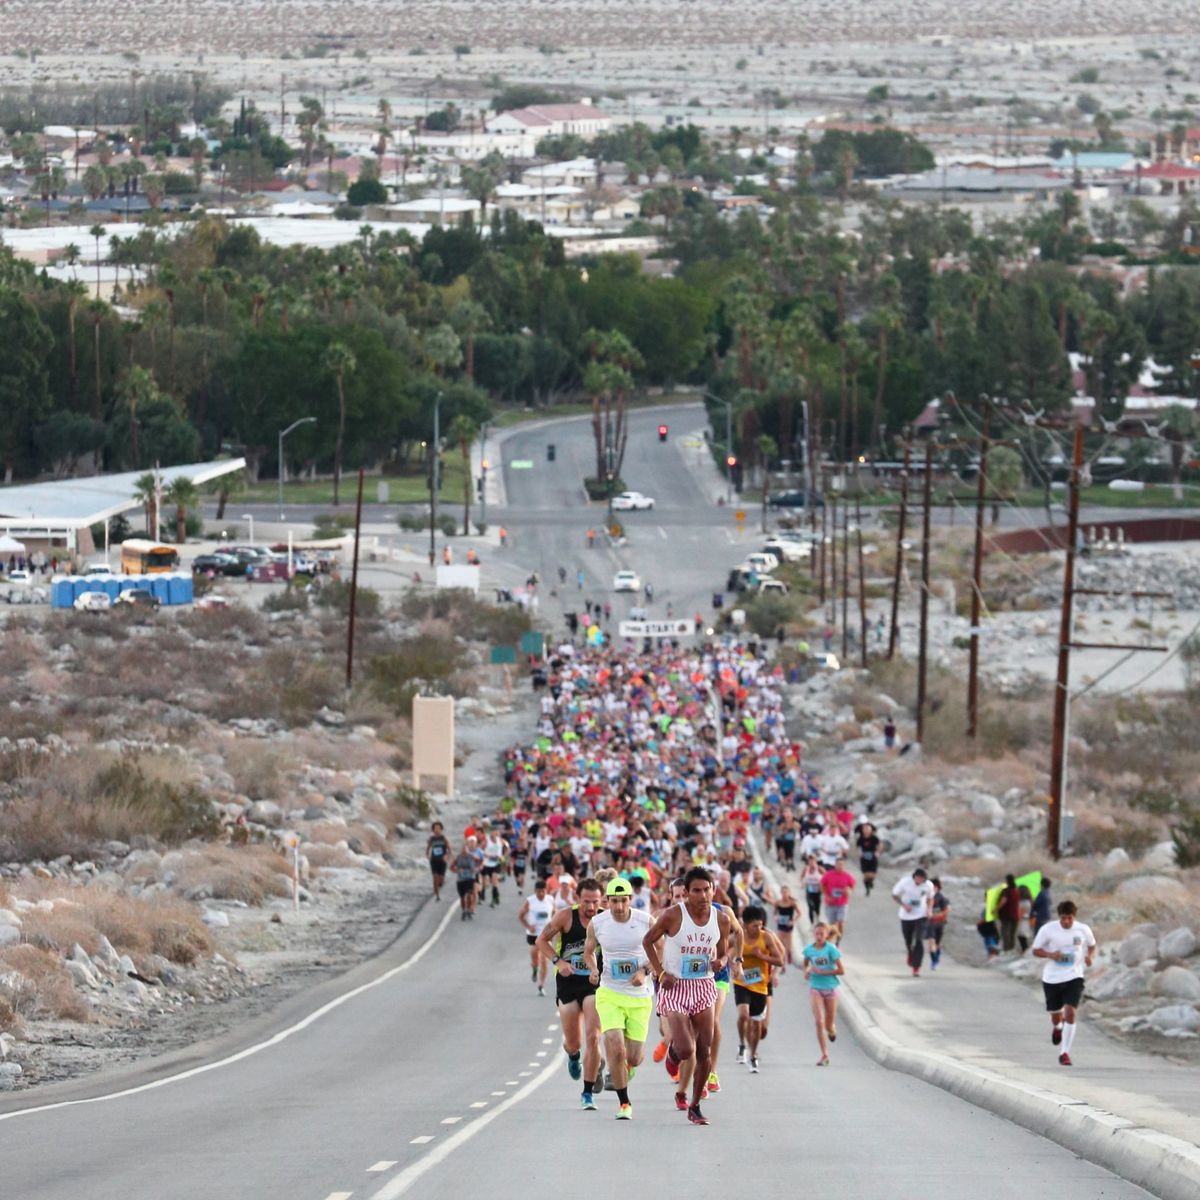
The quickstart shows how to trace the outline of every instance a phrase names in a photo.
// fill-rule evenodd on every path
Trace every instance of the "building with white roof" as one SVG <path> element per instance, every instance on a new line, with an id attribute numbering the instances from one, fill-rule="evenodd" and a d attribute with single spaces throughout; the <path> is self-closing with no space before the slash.
<path id="1" fill-rule="evenodd" d="M 578 103 L 540 105 L 506 111 L 488 120 L 488 130 L 499 133 L 510 132 L 531 134 L 536 138 L 571 134 L 591 138 L 612 128 L 612 118 L 588 102 L 582 101 Z"/>

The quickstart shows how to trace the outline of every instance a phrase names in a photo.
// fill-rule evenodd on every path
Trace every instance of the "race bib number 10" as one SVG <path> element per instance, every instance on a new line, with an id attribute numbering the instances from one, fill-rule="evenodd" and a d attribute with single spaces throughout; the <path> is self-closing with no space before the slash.
<path id="1" fill-rule="evenodd" d="M 612 978 L 618 981 L 628 981 L 637 973 L 638 963 L 636 959 L 619 959 L 611 962 L 610 967 Z"/>

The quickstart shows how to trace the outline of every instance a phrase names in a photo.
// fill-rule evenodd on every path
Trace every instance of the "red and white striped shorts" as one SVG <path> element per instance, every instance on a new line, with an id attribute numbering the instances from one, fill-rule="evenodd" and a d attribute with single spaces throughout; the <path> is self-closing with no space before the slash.
<path id="1" fill-rule="evenodd" d="M 697 979 L 686 979 L 678 980 L 668 988 L 659 988 L 656 1009 L 658 1015 L 673 1013 L 693 1016 L 715 1005 L 717 998 L 715 983 L 711 977 Z"/>

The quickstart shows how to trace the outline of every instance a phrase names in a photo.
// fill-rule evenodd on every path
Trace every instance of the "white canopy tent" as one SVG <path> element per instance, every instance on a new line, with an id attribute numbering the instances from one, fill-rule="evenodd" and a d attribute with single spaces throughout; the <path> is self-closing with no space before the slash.
<path id="1" fill-rule="evenodd" d="M 0 534 L 0 554 L 21 553 L 25 552 L 25 544 L 19 541 L 7 534 Z"/>

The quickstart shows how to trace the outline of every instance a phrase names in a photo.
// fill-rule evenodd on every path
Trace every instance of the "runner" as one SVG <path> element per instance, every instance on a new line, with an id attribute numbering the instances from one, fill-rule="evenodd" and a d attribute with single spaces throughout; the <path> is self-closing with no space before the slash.
<path id="1" fill-rule="evenodd" d="M 538 952 L 537 937 L 555 913 L 555 900 L 548 893 L 545 880 L 539 878 L 535 883 L 534 893 L 526 897 L 517 918 L 526 930 L 526 940 L 530 948 L 531 980 L 536 984 L 539 996 L 545 996 L 544 987 L 550 963 Z"/>
<path id="2" fill-rule="evenodd" d="M 852 891 L 856 885 L 855 877 L 845 869 L 845 857 L 839 857 L 833 868 L 824 872 L 821 881 L 821 887 L 824 900 L 826 921 L 832 928 L 830 935 L 832 941 L 839 944 L 844 936 L 845 918 Z"/>
<path id="3" fill-rule="evenodd" d="M 878 858 L 881 842 L 871 822 L 865 822 L 859 827 L 856 838 L 860 853 L 860 865 L 866 897 L 871 894 L 878 871 Z"/>
<path id="4" fill-rule="evenodd" d="M 714 973 L 714 984 L 717 995 L 713 1018 L 713 1037 L 710 1068 L 706 1086 L 703 1090 L 701 1098 L 706 1099 L 710 1093 L 720 1092 L 721 1087 L 717 1066 L 723 1038 L 721 1026 L 721 1017 L 730 992 L 733 967 L 743 954 L 744 931 L 742 925 L 730 906 L 714 901 L 714 908 L 725 911 L 729 917 L 731 926 L 731 957 L 722 968 Z"/>
<path id="5" fill-rule="evenodd" d="M 672 907 L 683 903 L 687 897 L 687 889 L 682 877 L 673 879 L 670 883 L 661 910 L 652 915 L 656 917 L 667 911 Z M 653 1053 L 652 1058 L 655 1063 L 661 1063 L 666 1056 L 668 1045 L 668 1030 L 665 1015 L 657 1013 L 658 1024 L 660 1033 L 660 1040 Z M 655 985 L 657 991 L 657 981 Z"/>
<path id="6" fill-rule="evenodd" d="M 476 908 L 480 860 L 477 848 L 477 840 L 473 835 L 466 839 L 463 849 L 455 859 L 456 885 L 461 907 L 460 920 L 472 920 Z"/>
<path id="7" fill-rule="evenodd" d="M 749 905 L 743 912 L 742 977 L 734 986 L 734 995 L 738 1010 L 739 1062 L 747 1061 L 751 1074 L 759 1073 L 758 1044 L 767 1033 L 769 984 L 771 966 L 783 966 L 784 956 L 773 935 L 765 929 L 766 910 L 758 905 Z"/>
<path id="8" fill-rule="evenodd" d="M 788 885 L 782 885 L 779 898 L 769 900 L 775 912 L 777 937 L 783 946 L 787 965 L 791 965 L 793 961 L 793 936 L 798 904 Z"/>
<path id="9" fill-rule="evenodd" d="M 803 950 L 805 976 L 809 983 L 811 1007 L 814 1017 L 821 1056 L 816 1065 L 821 1066 L 829 1065 L 828 1042 L 836 1041 L 836 1014 L 839 979 L 844 973 L 841 951 L 828 938 L 828 927 L 821 921 L 813 926 L 813 942 Z"/>
<path id="10" fill-rule="evenodd" d="M 923 958 L 925 928 L 929 915 L 929 905 L 934 889 L 927 879 L 927 872 L 919 866 L 908 876 L 898 881 L 892 890 L 893 897 L 900 901 L 899 915 L 902 933 L 906 946 L 907 960 L 914 977 L 918 977 Z"/>
<path id="11" fill-rule="evenodd" d="M 450 846 L 441 821 L 433 821 L 431 828 L 431 834 L 427 842 L 426 854 L 430 865 L 434 900 L 440 902 L 440 892 L 445 879 Z"/>
<path id="12" fill-rule="evenodd" d="M 1072 1066 L 1070 1052 L 1075 1035 L 1077 1011 L 1083 997 L 1085 969 L 1092 966 L 1098 945 L 1090 927 L 1077 920 L 1077 907 L 1072 901 L 1066 900 L 1057 905 L 1058 920 L 1042 925 L 1033 940 L 1033 956 L 1048 960 L 1043 972 L 1043 987 L 1046 1008 L 1052 1021 L 1052 1044 L 1061 1047 L 1058 1060 L 1061 1066 Z"/>
<path id="13" fill-rule="evenodd" d="M 928 944 L 931 970 L 935 970 L 939 965 L 942 949 L 942 944 L 951 904 L 943 892 L 940 879 L 934 877 L 930 881 L 934 889 L 930 902 L 930 910 L 925 929 L 925 937 Z"/>
<path id="14" fill-rule="evenodd" d="M 485 891 L 490 883 L 491 897 L 490 907 L 497 907 L 500 903 L 499 883 L 501 876 L 501 867 L 505 854 L 506 844 L 494 827 L 488 831 L 483 847 L 483 862 L 481 870 L 481 893 Z"/>
<path id="15" fill-rule="evenodd" d="M 590 981 L 584 955 L 588 924 L 600 910 L 602 894 L 600 886 L 594 879 L 586 879 L 580 882 L 578 903 L 555 914 L 537 936 L 536 946 L 540 954 L 556 966 L 556 1001 L 563 1033 L 563 1050 L 567 1057 L 568 1072 L 573 1080 L 584 1079 L 580 1105 L 583 1110 L 595 1110 L 594 1094 L 598 1089 L 600 1065 L 600 1027 L 595 1005 L 596 985 Z"/>
<path id="16" fill-rule="evenodd" d="M 615 877 L 606 885 L 607 911 L 598 913 L 588 925 L 584 953 L 590 983 L 598 986 L 594 1001 L 605 1049 L 605 1057 L 619 1104 L 616 1119 L 631 1119 L 633 1114 L 628 1089 L 632 1076 L 642 1061 L 653 1003 L 652 987 L 643 940 L 650 926 L 649 914 L 631 909 L 633 889 L 628 881 Z M 597 947 L 601 952 L 602 967 L 597 965 Z"/>
<path id="17" fill-rule="evenodd" d="M 710 1070 L 714 1007 L 717 993 L 711 976 L 726 963 L 731 927 L 729 915 L 712 907 L 712 876 L 705 868 L 695 867 L 686 874 L 687 901 L 662 913 L 643 939 L 647 957 L 659 983 L 657 1011 L 667 1017 L 670 1038 L 665 1064 L 670 1075 L 679 1077 L 676 1107 L 686 1111 L 691 1124 L 708 1125 L 700 1107 L 701 1096 Z M 692 1095 L 690 1105 L 684 1090 L 684 1065 L 692 1069 Z M 659 955 L 659 942 L 665 942 L 663 960 Z"/>
<path id="18" fill-rule="evenodd" d="M 821 880 L 824 873 L 815 855 L 809 855 L 806 860 L 803 875 L 808 920 L 811 924 L 819 918 L 822 898 Z"/>
<path id="19" fill-rule="evenodd" d="M 519 894 L 524 890 L 528 858 L 528 839 L 523 829 L 516 835 L 511 849 L 510 864 L 511 873 Z"/>

